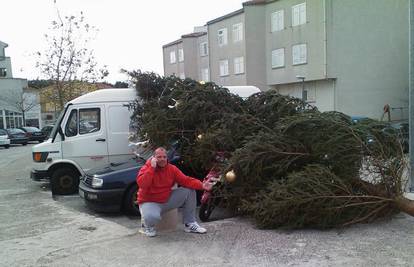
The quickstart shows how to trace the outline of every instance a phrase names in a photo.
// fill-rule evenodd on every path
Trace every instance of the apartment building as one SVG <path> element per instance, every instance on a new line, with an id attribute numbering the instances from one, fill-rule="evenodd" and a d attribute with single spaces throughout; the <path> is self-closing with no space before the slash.
<path id="1" fill-rule="evenodd" d="M 182 79 L 184 79 L 188 77 L 195 80 L 209 81 L 210 79 L 209 67 L 208 46 L 207 27 L 196 27 L 193 33 L 182 35 L 180 39 L 167 44 L 163 46 L 163 55 L 164 75 L 167 76 L 174 75 Z"/>
<path id="2" fill-rule="evenodd" d="M 22 110 L 17 103 L 21 103 L 23 98 L 23 88 L 26 88 L 28 83 L 26 79 L 13 78 L 11 61 L 10 57 L 6 57 L 5 49 L 9 45 L 0 41 L 0 128 L 8 128 L 19 127 L 23 125 L 23 117 Z"/>
<path id="3" fill-rule="evenodd" d="M 408 0 L 389 1 L 385 0 L 346 0 L 281 0 L 279 1 L 268 1 L 266 5 L 266 56 L 267 82 L 270 87 L 282 93 L 304 98 L 315 105 L 321 110 L 336 110 L 351 115 L 362 115 L 379 119 L 383 113 L 383 107 L 387 104 L 391 106 L 392 119 L 408 118 Z"/>
<path id="4" fill-rule="evenodd" d="M 264 53 L 265 41 L 263 37 L 265 33 L 265 21 L 263 15 L 264 7 L 259 5 L 247 5 L 241 9 L 226 15 L 207 22 L 209 36 L 211 80 L 220 85 L 255 85 L 263 90 L 267 89 L 266 82 L 265 55 Z"/>
<path id="5" fill-rule="evenodd" d="M 408 117 L 408 14 L 409 0 L 346 0 L 254 0 L 243 3 L 243 8 L 226 15 L 207 22 L 209 57 L 210 79 L 220 85 L 254 85 L 263 90 L 276 90 L 282 94 L 301 98 L 316 106 L 322 111 L 336 110 L 351 115 L 366 116 L 379 119 L 383 114 L 384 105 L 390 105 L 392 119 L 403 119 Z"/>

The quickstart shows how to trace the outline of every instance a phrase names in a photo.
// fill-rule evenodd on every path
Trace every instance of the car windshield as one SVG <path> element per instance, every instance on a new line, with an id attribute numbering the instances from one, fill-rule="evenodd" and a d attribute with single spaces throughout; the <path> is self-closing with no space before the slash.
<path id="1" fill-rule="evenodd" d="M 40 130 L 38 128 L 34 127 L 24 127 L 22 128 L 29 132 L 39 132 Z"/>
<path id="2" fill-rule="evenodd" d="M 24 133 L 24 131 L 19 129 L 13 128 L 8 130 L 10 131 L 9 132 L 12 134 Z"/>

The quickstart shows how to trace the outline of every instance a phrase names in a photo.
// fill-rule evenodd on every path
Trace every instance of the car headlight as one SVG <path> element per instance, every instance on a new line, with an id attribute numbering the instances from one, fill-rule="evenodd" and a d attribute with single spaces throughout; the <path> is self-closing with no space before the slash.
<path id="1" fill-rule="evenodd" d="M 93 177 L 92 182 L 92 187 L 102 187 L 103 183 L 103 179 L 95 177 Z"/>

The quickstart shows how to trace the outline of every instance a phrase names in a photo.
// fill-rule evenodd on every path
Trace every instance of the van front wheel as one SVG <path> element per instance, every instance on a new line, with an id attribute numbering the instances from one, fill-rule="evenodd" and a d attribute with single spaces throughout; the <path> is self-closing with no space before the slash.
<path id="1" fill-rule="evenodd" d="M 73 194 L 78 192 L 79 179 L 79 175 L 76 171 L 71 168 L 67 167 L 63 167 L 65 168 L 61 168 L 54 171 L 51 178 L 51 184 L 52 194 L 63 195 Z"/>

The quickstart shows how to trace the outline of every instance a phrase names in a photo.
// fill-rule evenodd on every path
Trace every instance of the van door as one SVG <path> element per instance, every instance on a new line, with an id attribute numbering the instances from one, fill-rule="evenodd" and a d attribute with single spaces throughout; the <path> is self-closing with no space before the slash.
<path id="1" fill-rule="evenodd" d="M 105 114 L 105 109 L 104 105 L 93 104 L 91 105 L 73 106 L 68 110 L 64 125 L 63 131 L 65 135 L 65 139 L 62 143 L 62 151 L 63 159 L 69 159 L 78 163 L 84 171 L 108 163 L 108 157 L 107 136 Z"/>
<path id="2" fill-rule="evenodd" d="M 130 119 L 132 112 L 127 107 L 126 103 L 112 103 L 106 104 L 107 119 L 108 129 L 108 146 L 109 162 L 121 162 L 127 159 L 131 158 L 132 154 L 128 147 L 129 142 L 128 141 L 129 127 Z"/>

